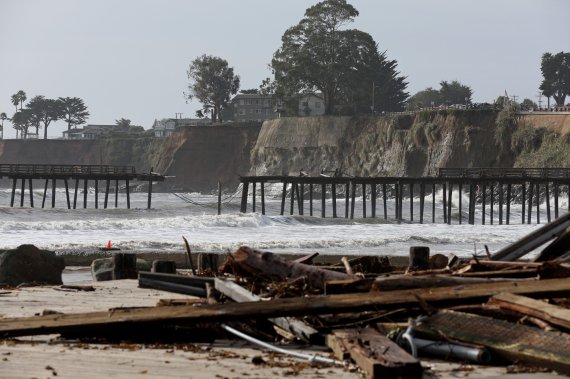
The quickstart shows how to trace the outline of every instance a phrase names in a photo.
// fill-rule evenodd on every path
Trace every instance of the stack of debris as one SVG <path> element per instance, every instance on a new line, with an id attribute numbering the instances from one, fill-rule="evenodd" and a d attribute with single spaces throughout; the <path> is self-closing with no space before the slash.
<path id="1" fill-rule="evenodd" d="M 186 300 L 162 300 L 156 307 L 117 309 L 107 312 L 47 315 L 26 318 L 0 319 L 0 336 L 7 337 L 37 334 L 58 333 L 65 337 L 86 338 L 133 338 L 192 341 L 237 336 L 282 353 L 288 352 L 274 345 L 277 340 L 328 345 L 335 358 L 296 354 L 301 358 L 328 364 L 343 365 L 356 364 L 369 378 L 392 377 L 421 377 L 423 369 L 419 359 L 435 358 L 498 365 L 514 363 L 570 373 L 570 243 L 570 213 L 495 254 L 464 261 L 439 255 L 429 256 L 429 248 L 411 247 L 409 264 L 401 268 L 377 257 L 342 258 L 339 264 L 325 267 L 312 264 L 316 254 L 292 260 L 243 246 L 228 256 L 218 269 L 213 265 L 189 275 L 139 272 L 139 286 L 187 294 L 198 297 Z M 517 261 L 521 257 L 554 239 L 533 261 Z"/>

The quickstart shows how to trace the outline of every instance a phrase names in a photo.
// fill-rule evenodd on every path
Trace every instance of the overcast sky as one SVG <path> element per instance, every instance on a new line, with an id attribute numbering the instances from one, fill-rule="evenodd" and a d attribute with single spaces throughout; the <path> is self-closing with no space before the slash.
<path id="1" fill-rule="evenodd" d="M 304 0 L 4 0 L 0 0 L 0 110 L 11 116 L 15 110 L 9 98 L 21 88 L 29 98 L 38 95 L 50 97 L 81 97 L 92 113 L 88 122 L 94 124 L 113 124 L 116 119 L 127 118 L 148 130 L 155 119 L 174 117 L 177 112 L 191 118 L 200 106 L 197 102 L 186 103 L 183 93 L 188 86 L 186 72 L 191 61 L 202 54 L 216 55 L 227 60 L 241 78 L 241 89 L 256 88 L 271 73 L 267 67 L 284 31 L 302 18 L 304 10 L 318 1 Z M 537 101 L 538 87 L 541 81 L 540 60 L 543 52 L 570 51 L 570 0 L 350 0 L 360 14 L 352 26 L 371 34 L 390 59 L 397 59 L 399 71 L 408 78 L 410 95 L 429 86 L 439 88 L 439 81 L 456 79 L 472 88 L 475 102 L 491 101 L 504 92 Z M 49 137 L 59 137 L 66 126 L 61 121 L 48 128 Z M 5 139 L 16 135 L 10 124 L 5 124 Z"/>

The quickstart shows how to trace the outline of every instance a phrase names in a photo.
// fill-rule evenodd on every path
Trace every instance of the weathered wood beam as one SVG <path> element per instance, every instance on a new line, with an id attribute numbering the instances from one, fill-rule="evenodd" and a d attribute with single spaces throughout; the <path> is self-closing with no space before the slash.
<path id="1" fill-rule="evenodd" d="M 62 314 L 16 318 L 0 319 L 0 337 L 7 337 L 61 333 L 72 331 L 78 332 L 98 326 L 140 323 L 142 328 L 150 324 L 177 323 L 220 322 L 252 319 L 257 317 L 264 318 L 299 316 L 398 308 L 416 306 L 420 299 L 435 306 L 448 304 L 471 303 L 479 303 L 496 294 L 506 292 L 537 298 L 561 297 L 570 296 L 570 281 L 565 278 L 536 281 L 525 281 L 501 283 L 489 283 L 438 288 L 341 295 L 284 298 L 261 302 L 209 305 L 201 307 L 154 307 L 71 314 Z"/>
<path id="2" fill-rule="evenodd" d="M 570 309 L 563 308 L 543 301 L 533 299 L 523 296 L 507 293 L 494 295 L 489 302 L 501 308 L 511 310 L 547 321 L 552 324 L 570 331 Z"/>

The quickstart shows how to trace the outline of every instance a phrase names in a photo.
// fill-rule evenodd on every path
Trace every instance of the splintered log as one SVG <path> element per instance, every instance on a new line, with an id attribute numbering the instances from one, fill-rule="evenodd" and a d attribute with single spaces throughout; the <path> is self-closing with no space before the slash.
<path id="1" fill-rule="evenodd" d="M 454 304 L 472 304 L 487 301 L 489 297 L 504 292 L 519 294 L 535 298 L 556 298 L 570 296 L 570 279 L 552 279 L 550 280 L 488 283 L 438 288 L 352 294 L 275 299 L 271 301 L 206 305 L 201 307 L 154 307 L 71 314 L 50 315 L 19 318 L 0 318 L 0 337 L 11 337 L 27 335 L 40 335 L 73 331 L 77 332 L 98 327 L 128 325 L 132 327 L 138 326 L 142 328 L 158 324 L 190 324 L 200 322 L 218 322 L 248 320 L 256 318 L 265 318 L 327 314 L 401 308 L 416 306 L 420 300 L 435 306 Z"/>
<path id="2" fill-rule="evenodd" d="M 511 323 L 506 321 L 475 315 L 451 311 L 441 311 L 426 319 L 417 327 L 416 332 L 434 337 L 446 336 L 446 338 L 487 347 L 497 356 L 512 361 L 517 361 L 542 366 L 570 374 L 570 335 L 546 331 L 533 327 Z"/>
<path id="3" fill-rule="evenodd" d="M 500 307 L 501 308 L 515 311 L 529 316 L 538 318 L 549 322 L 549 323 L 570 331 L 570 309 L 566 309 L 552 304 L 522 296 L 506 293 L 495 295 L 490 299 L 490 303 Z"/>
<path id="4" fill-rule="evenodd" d="M 320 289 L 324 289 L 325 282 L 331 280 L 336 280 L 351 279 L 350 275 L 299 263 L 288 261 L 270 252 L 264 252 L 243 246 L 230 255 L 226 267 L 230 265 L 234 271 L 237 268 L 239 274 L 261 276 L 274 280 L 297 279 L 295 278 L 305 277 L 308 284 L 314 288 Z"/>
<path id="5" fill-rule="evenodd" d="M 319 332 L 301 320 L 290 317 L 269 318 L 269 321 L 284 330 L 290 333 L 297 338 L 304 341 L 312 343 L 323 343 Z M 232 281 L 215 278 L 215 289 L 229 298 L 239 303 L 242 302 L 256 302 L 261 301 L 261 298 L 242 287 Z"/>
<path id="6" fill-rule="evenodd" d="M 367 378 L 373 379 L 386 378 L 422 378 L 422 368 L 419 361 L 404 350 L 391 340 L 372 329 L 342 329 L 340 330 L 335 330 L 331 336 L 326 339 L 330 347 L 338 356 L 342 357 L 348 352 L 350 356 L 365 373 Z"/>

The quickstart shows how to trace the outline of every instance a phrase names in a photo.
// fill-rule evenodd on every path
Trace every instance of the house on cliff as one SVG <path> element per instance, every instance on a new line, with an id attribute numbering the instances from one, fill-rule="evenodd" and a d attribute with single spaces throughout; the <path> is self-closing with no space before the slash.
<path id="1" fill-rule="evenodd" d="M 324 114 L 324 104 L 323 97 L 319 94 L 298 95 L 296 102 L 293 97 L 293 106 L 287 113 L 286 107 L 283 101 L 275 99 L 273 95 L 251 94 L 238 94 L 232 99 L 233 121 L 262 121 L 279 117 L 283 114 L 289 113 L 294 116 L 319 116 Z"/>
<path id="2" fill-rule="evenodd" d="M 116 128 L 116 125 L 101 125 L 89 124 L 82 128 L 75 128 L 63 131 L 63 139 L 72 140 L 90 140 L 97 139 Z"/>
<path id="3" fill-rule="evenodd" d="M 168 137 L 173 133 L 176 128 L 187 126 L 204 126 L 210 124 L 210 119 L 206 118 L 205 119 L 183 118 L 166 118 L 159 120 L 155 120 L 152 127 L 155 137 L 162 138 Z"/>

